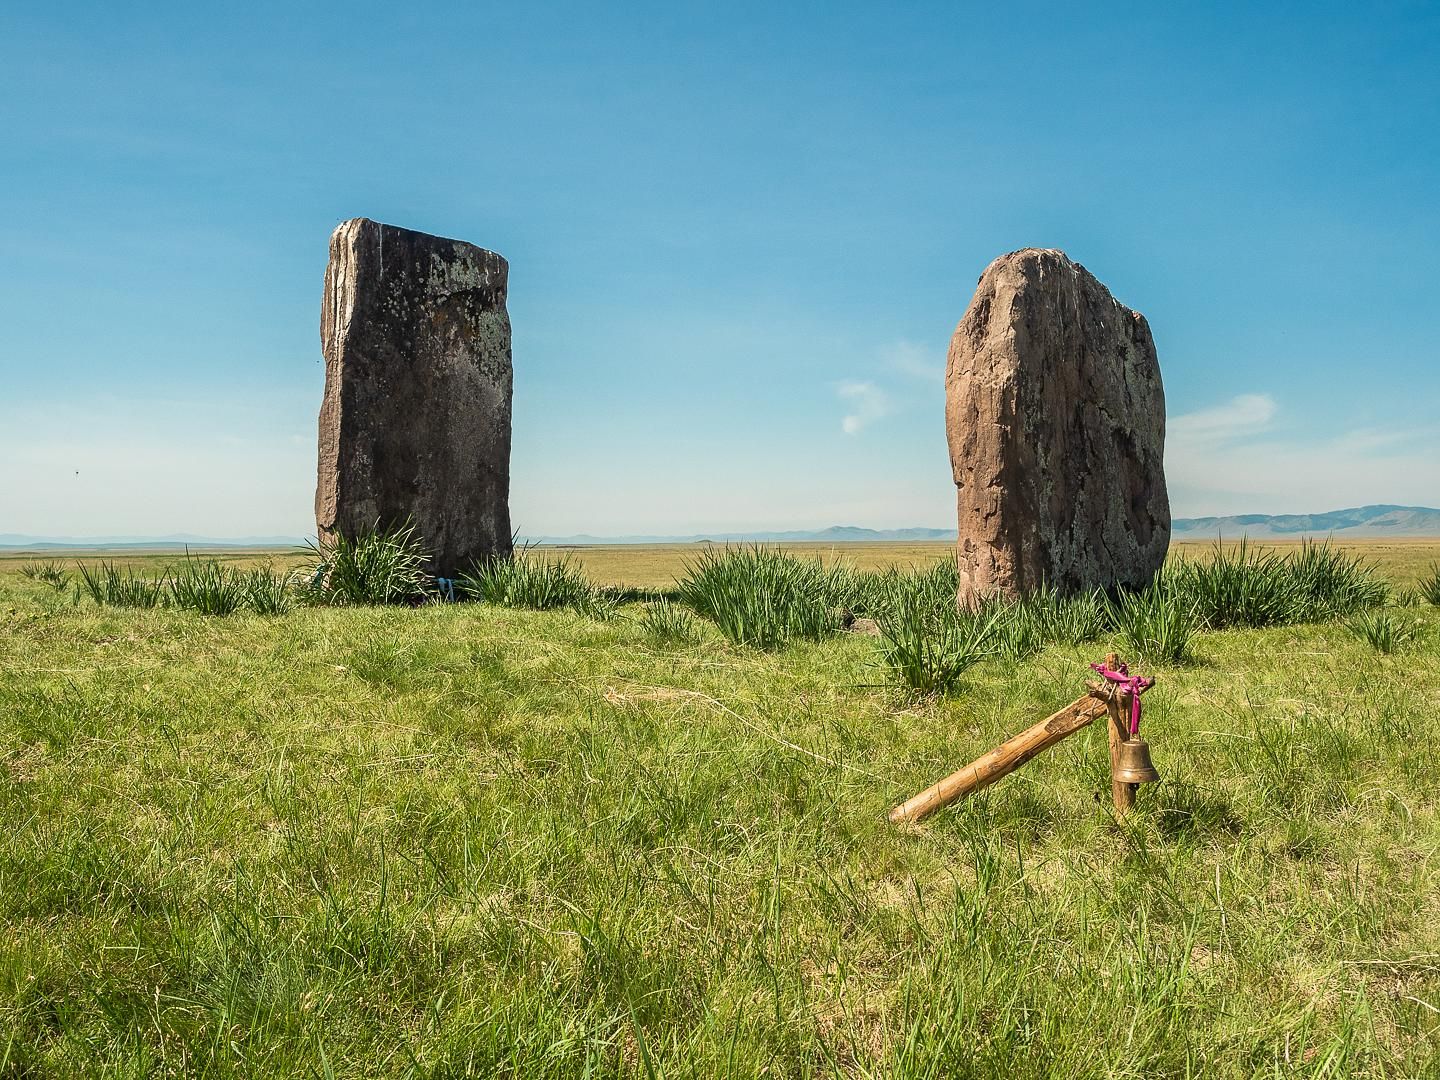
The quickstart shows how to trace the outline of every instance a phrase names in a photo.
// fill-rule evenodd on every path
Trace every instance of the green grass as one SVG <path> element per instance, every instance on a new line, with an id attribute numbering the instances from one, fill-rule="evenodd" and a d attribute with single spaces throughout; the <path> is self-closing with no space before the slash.
<path id="1" fill-rule="evenodd" d="M 706 545 L 694 543 L 643 545 L 589 545 L 539 548 L 544 553 L 567 554 L 582 560 L 588 575 L 599 584 L 668 589 Z M 845 564 L 861 570 L 914 569 L 954 561 L 954 542 L 931 541 L 927 542 L 791 543 L 772 545 L 804 558 L 822 560 L 826 565 Z M 1399 587 L 1415 584 L 1440 557 L 1440 539 L 1333 540 L 1331 547 L 1377 564 L 1383 578 Z M 1213 540 L 1175 542 L 1169 554 L 1175 562 L 1209 558 L 1216 544 Z M 1273 551 L 1283 555 L 1299 550 L 1299 541 L 1250 541 L 1247 547 L 1253 551 Z"/>
<path id="2" fill-rule="evenodd" d="M 577 563 L 567 556 L 541 556 L 530 549 L 518 548 L 510 558 L 496 559 L 479 564 L 458 579 L 459 590 L 468 598 L 502 606 L 540 610 L 564 608 L 583 610 L 595 604 L 596 587 L 590 583 Z"/>
<path id="3" fill-rule="evenodd" d="M 1338 548 L 1322 543 L 1305 543 L 1291 557 L 1291 572 L 1295 579 L 1296 610 L 1291 617 L 1296 621 L 1310 621 L 1352 615 L 1367 608 L 1384 603 L 1390 592 L 1390 586 L 1374 574 L 1372 565 L 1363 556 L 1351 555 Z"/>
<path id="4" fill-rule="evenodd" d="M 155 608 L 166 603 L 168 573 L 163 571 L 159 577 L 153 578 L 142 575 L 129 568 L 121 568 L 109 562 L 102 562 L 97 565 L 76 564 L 84 592 L 98 605 L 131 608 Z"/>
<path id="5" fill-rule="evenodd" d="M 1363 558 L 1320 544 L 1306 543 L 1285 555 L 1252 551 L 1243 543 L 1230 550 L 1217 544 L 1208 560 L 1175 561 L 1146 589 L 1068 596 L 1044 588 L 1013 602 L 993 601 L 976 612 L 956 611 L 957 570 L 953 560 L 906 571 L 894 567 L 868 572 L 771 547 L 705 549 L 678 580 L 676 595 L 735 644 L 775 650 L 799 640 L 820 641 L 861 616 L 875 618 L 885 641 L 884 662 L 900 685 L 926 694 L 953 690 L 966 670 L 990 654 L 1019 664 L 1052 644 L 1083 645 L 1112 630 L 1123 640 L 1127 654 L 1138 659 L 1177 664 L 1191 661 L 1191 639 L 1200 628 L 1258 627 L 1356 617 L 1387 598 L 1389 587 Z M 573 572 L 569 561 L 549 565 Z"/>
<path id="6" fill-rule="evenodd" d="M 252 611 L 262 615 L 282 615 L 288 612 L 293 604 L 297 590 L 294 575 L 265 566 L 246 569 L 238 569 L 234 571 L 241 582 L 246 604 Z"/>
<path id="7" fill-rule="evenodd" d="M 266 615 L 281 615 L 290 609 L 295 591 L 289 575 L 264 567 L 240 569 L 212 559 L 187 557 L 175 565 L 152 564 L 145 573 L 132 566 L 120 567 L 104 561 L 97 564 L 77 563 L 79 581 L 72 598 L 77 603 L 82 594 L 99 606 L 122 608 L 172 607 L 210 616 L 229 616 L 244 608 Z M 67 580 L 30 574 L 25 575 L 63 592 Z"/>
<path id="8" fill-rule="evenodd" d="M 1305 542 L 1285 553 L 1256 548 L 1243 541 L 1233 546 L 1215 544 L 1206 557 L 1171 562 L 1165 583 L 1199 622 L 1211 629 L 1231 627 L 1263 627 L 1288 623 L 1321 621 L 1354 614 L 1386 601 L 1390 586 L 1376 575 L 1374 565 L 1367 559 L 1326 543 Z"/>
<path id="9" fill-rule="evenodd" d="M 1015 634 L 1006 635 L 1000 625 L 1001 609 L 992 608 L 974 612 L 955 612 L 953 602 L 938 609 L 921 589 L 902 593 L 879 613 L 878 624 L 882 634 L 884 663 L 905 687 L 926 694 L 946 693 L 955 690 L 962 676 L 982 660 L 1001 651 L 1016 638 Z"/>
<path id="10" fill-rule="evenodd" d="M 694 619 L 685 609 L 667 599 L 661 598 L 647 604 L 639 620 L 640 625 L 652 639 L 662 644 L 691 644 L 698 640 L 699 632 Z"/>
<path id="11" fill-rule="evenodd" d="M 246 602 L 248 590 L 246 580 L 240 573 L 213 560 L 188 559 L 171 571 L 166 582 L 169 592 L 169 601 L 173 606 L 212 616 L 227 616 L 240 609 Z"/>
<path id="12" fill-rule="evenodd" d="M 1434 605 L 1440 605 L 1440 565 L 1434 565 L 1429 573 L 1420 580 L 1417 587 L 1418 593 L 1427 603 Z"/>
<path id="13" fill-rule="evenodd" d="M 10 572 L 0 583 L 0 1076 L 867 1076 L 1426 1076 L 1440 1057 L 1440 873 L 1433 749 L 1440 736 L 1440 609 L 1404 609 L 1423 631 L 1395 655 L 1379 653 L 1337 621 L 1194 632 L 1187 665 L 1152 662 L 1144 730 L 1165 781 L 1142 790 L 1138 813 L 1121 825 L 1109 814 L 1104 731 L 1092 727 L 913 833 L 886 825 L 885 810 L 1077 696 L 1094 659 L 1127 646 L 1112 629 L 1089 622 L 1078 647 L 1052 639 L 1023 660 L 996 654 L 969 667 L 949 697 L 895 692 L 879 640 L 828 632 L 769 650 L 731 644 L 710 620 L 692 619 L 693 643 L 658 640 L 645 626 L 646 606 L 627 602 L 613 619 L 476 604 L 298 607 L 282 617 L 104 606 Z M 157 564 L 136 564 L 132 578 L 158 580 Z"/>
<path id="14" fill-rule="evenodd" d="M 1163 573 L 1148 588 L 1119 594 L 1110 607 L 1110 621 L 1120 634 L 1126 655 L 1157 663 L 1182 664 L 1192 660 L 1192 640 L 1201 623 L 1201 617 L 1191 596 Z"/>
<path id="15" fill-rule="evenodd" d="M 1358 638 L 1366 642 L 1377 651 L 1386 654 L 1393 653 L 1417 637 L 1422 624 L 1384 611 L 1364 610 L 1351 617 L 1345 624 L 1348 630 Z"/>
<path id="16" fill-rule="evenodd" d="M 28 562 L 21 565 L 18 571 L 21 575 L 31 580 L 41 582 L 59 590 L 64 590 L 70 582 L 70 574 L 56 562 L 46 562 Z"/>
<path id="17" fill-rule="evenodd" d="M 805 559 L 769 547 L 748 546 L 702 551 L 677 581 L 677 597 L 700 615 L 711 620 L 731 643 L 773 650 L 798 640 L 817 641 L 838 630 L 842 619 L 833 602 L 830 573 L 818 559 Z"/>
<path id="18" fill-rule="evenodd" d="M 353 537 L 336 535 L 314 551 L 315 560 L 306 589 L 309 598 L 316 603 L 334 606 L 358 605 L 411 604 L 422 602 L 433 590 L 433 580 L 427 570 L 429 551 L 424 539 L 411 522 L 376 528 Z"/>
<path id="19" fill-rule="evenodd" d="M 1217 543 L 1207 559 L 1181 562 L 1174 565 L 1169 580 L 1175 591 L 1186 598 L 1195 618 L 1212 630 L 1230 627 L 1264 627 L 1292 621 L 1301 613 L 1298 593 L 1300 578 L 1292 572 L 1294 558 L 1271 551 L 1257 550 L 1242 541 L 1230 548 Z"/>

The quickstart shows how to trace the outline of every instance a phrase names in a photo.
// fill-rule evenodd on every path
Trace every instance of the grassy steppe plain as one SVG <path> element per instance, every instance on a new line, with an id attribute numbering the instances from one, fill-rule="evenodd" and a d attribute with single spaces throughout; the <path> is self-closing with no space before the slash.
<path id="1" fill-rule="evenodd" d="M 590 577 L 601 584 L 666 588 L 706 544 L 683 545 L 603 545 L 545 548 L 581 561 Z M 954 543 L 942 542 L 912 543 L 862 542 L 842 544 L 798 543 L 772 546 L 803 555 L 817 557 L 828 564 L 841 560 L 863 570 L 879 570 L 891 567 L 919 567 L 953 557 Z M 1380 573 L 1395 584 L 1410 587 L 1440 559 L 1440 540 L 1399 538 L 1373 541 L 1332 542 L 1332 548 L 1358 554 L 1373 562 Z M 1215 549 L 1213 542 L 1185 541 L 1172 545 L 1172 556 L 1180 558 L 1203 557 Z M 1249 542 L 1248 548 L 1284 554 L 1296 550 L 1299 541 Z M 1235 546 L 1227 541 L 1227 550 Z"/>
<path id="2" fill-rule="evenodd" d="M 0 563 L 0 1076 L 1050 1076 L 1440 1076 L 1440 906 L 1435 758 L 1440 738 L 1440 610 L 1413 606 L 1392 611 L 1422 631 L 1402 652 L 1383 657 L 1337 624 L 1201 634 L 1192 666 L 1156 669 L 1145 721 L 1163 777 L 1127 823 L 1110 816 L 1103 730 L 1086 731 L 918 832 L 889 828 L 884 810 L 1075 697 L 1105 644 L 980 665 L 952 698 L 918 701 L 888 687 L 874 640 L 848 636 L 768 654 L 732 648 L 707 626 L 698 645 L 658 647 L 635 623 L 465 605 L 404 609 L 299 609 L 277 618 L 100 609 L 19 576 L 19 559 Z M 599 582 L 666 585 L 687 548 L 575 551 Z M 1440 556 L 1440 545 L 1389 541 L 1364 548 L 1402 585 Z M 861 566 L 944 558 L 944 545 L 860 545 L 835 550 Z"/>

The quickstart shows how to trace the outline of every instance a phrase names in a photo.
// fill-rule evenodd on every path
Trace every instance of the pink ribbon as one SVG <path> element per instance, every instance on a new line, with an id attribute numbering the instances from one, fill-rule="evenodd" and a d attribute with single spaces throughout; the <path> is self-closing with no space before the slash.
<path id="1" fill-rule="evenodd" d="M 1131 696 L 1130 738 L 1138 734 L 1141 715 L 1141 694 L 1155 684 L 1155 679 L 1129 675 L 1127 663 L 1121 662 L 1118 666 L 1118 670 L 1112 670 L 1100 664 L 1092 663 L 1090 667 L 1108 681 L 1116 685 L 1117 689 Z"/>

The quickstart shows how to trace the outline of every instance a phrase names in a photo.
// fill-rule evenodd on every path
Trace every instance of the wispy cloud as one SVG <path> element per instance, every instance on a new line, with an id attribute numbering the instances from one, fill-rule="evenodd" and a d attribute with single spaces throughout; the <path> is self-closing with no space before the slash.
<path id="1" fill-rule="evenodd" d="M 892 408 L 889 396 L 871 381 L 846 380 L 837 385 L 837 393 L 848 405 L 849 411 L 842 420 L 841 429 L 848 435 L 856 435 L 867 426 L 890 413 Z"/>
<path id="2" fill-rule="evenodd" d="M 914 406 L 918 394 L 925 392 L 939 393 L 944 373 L 944 351 L 905 339 L 900 339 L 875 349 L 876 368 L 873 378 L 845 380 L 835 385 L 835 393 L 848 407 L 841 423 L 842 432 L 854 436 L 878 420 Z M 923 391 L 907 379 L 929 384 L 929 391 Z M 896 379 L 897 374 L 905 376 L 905 380 Z M 881 383 L 892 384 L 888 389 Z"/>
<path id="3" fill-rule="evenodd" d="M 1269 426 L 1278 411 L 1274 400 L 1269 394 L 1241 394 L 1220 405 L 1173 417 L 1166 423 L 1169 438 L 1182 442 L 1205 442 L 1226 441 L 1263 432 Z"/>
<path id="4" fill-rule="evenodd" d="M 1318 512 L 1373 503 L 1435 504 L 1440 491 L 1440 434 L 1430 430 L 1379 430 L 1360 428 L 1315 434 L 1277 430 L 1273 422 L 1283 412 L 1277 402 L 1267 394 L 1246 394 L 1214 407 L 1170 418 L 1167 428 L 1166 471 L 1174 515 L 1183 517 L 1214 514 Z"/>

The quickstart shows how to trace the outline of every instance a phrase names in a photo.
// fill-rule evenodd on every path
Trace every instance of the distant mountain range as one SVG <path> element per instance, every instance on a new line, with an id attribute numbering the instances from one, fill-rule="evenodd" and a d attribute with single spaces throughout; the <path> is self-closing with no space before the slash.
<path id="1" fill-rule="evenodd" d="M 529 542 L 548 545 L 573 546 L 600 544 L 651 544 L 771 542 L 782 543 L 805 542 L 918 542 L 955 539 L 956 529 L 912 528 L 878 530 L 852 526 L 832 526 L 821 530 L 767 531 L 681 535 L 640 535 L 601 537 L 584 534 L 568 536 L 543 536 L 527 538 Z"/>
<path id="2" fill-rule="evenodd" d="M 306 544 L 305 538 L 285 536 L 262 536 L 238 538 L 216 538 L 185 534 L 175 534 L 159 537 L 126 535 L 87 537 L 63 537 L 14 534 L 0 534 L 0 549 L 41 550 L 74 548 L 85 549 L 91 548 L 153 550 L 179 550 L 188 546 L 209 549 L 223 548 L 302 547 Z"/>
<path id="3" fill-rule="evenodd" d="M 1440 508 L 1374 505 L 1309 515 L 1248 515 L 1175 519 L 1172 524 L 1172 536 L 1178 540 L 1229 539 L 1296 539 L 1303 536 L 1347 538 L 1412 537 L 1440 537 Z M 535 536 L 522 538 L 525 542 L 561 546 L 612 544 L 736 543 L 746 542 L 807 543 L 895 542 L 954 541 L 955 529 L 909 528 L 879 530 L 850 526 L 834 526 L 818 530 L 764 531 L 683 535 L 633 535 L 604 537 L 585 534 L 565 536 Z M 0 549 L 40 551 L 73 548 L 113 548 L 144 550 L 176 550 L 186 547 L 213 549 L 222 548 L 303 547 L 307 540 L 297 536 L 265 536 L 238 538 L 213 538 L 182 534 L 159 537 L 123 536 L 87 537 L 61 537 L 0 534 Z"/>
<path id="4" fill-rule="evenodd" d="M 1237 539 L 1245 535 L 1252 539 L 1293 539 L 1305 536 L 1345 538 L 1410 537 L 1440 536 L 1440 509 L 1389 505 L 1371 505 L 1362 507 L 1308 515 L 1246 515 L 1177 519 L 1172 524 L 1172 536 L 1177 539 L 1214 539 L 1217 535 Z"/>
<path id="5" fill-rule="evenodd" d="M 1346 538 L 1401 537 L 1440 537 L 1440 511 L 1434 508 L 1375 505 L 1308 515 L 1242 515 L 1226 517 L 1183 518 L 1172 521 L 1172 537 L 1184 540 L 1224 538 L 1281 539 L 1305 536 Z M 877 530 L 851 526 L 833 526 L 822 530 L 673 536 L 594 537 L 589 535 L 536 537 L 532 541 L 549 545 L 763 542 L 896 542 L 950 541 L 956 539 L 956 529 L 927 528 Z"/>

